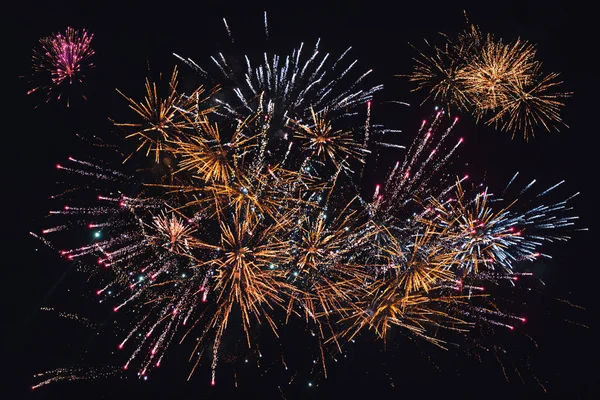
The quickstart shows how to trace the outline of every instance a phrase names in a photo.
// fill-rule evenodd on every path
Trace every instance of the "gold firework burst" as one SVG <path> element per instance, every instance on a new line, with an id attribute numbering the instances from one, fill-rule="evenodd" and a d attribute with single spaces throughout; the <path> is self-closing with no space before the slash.
<path id="1" fill-rule="evenodd" d="M 412 74 L 408 75 L 410 81 L 418 85 L 411 91 L 426 90 L 429 92 L 422 104 L 431 99 L 435 101 L 439 101 L 446 105 L 451 105 L 459 110 L 465 111 L 469 109 L 470 101 L 464 87 L 463 76 L 463 65 L 462 60 L 464 51 L 463 47 L 455 48 L 447 44 L 444 48 L 432 47 L 432 51 L 433 55 L 428 55 L 423 52 L 419 52 L 420 58 L 414 58 L 415 64 Z M 459 54 L 452 54 L 455 52 Z"/>
<path id="2" fill-rule="evenodd" d="M 133 128 L 134 132 L 128 134 L 126 138 L 136 138 L 141 142 L 136 151 L 146 148 L 146 155 L 154 152 L 156 162 L 158 162 L 162 151 L 170 149 L 168 141 L 187 128 L 188 122 L 184 116 L 189 115 L 201 116 L 212 111 L 211 107 L 204 107 L 204 103 L 215 91 L 208 92 L 201 86 L 189 95 L 179 93 L 177 89 L 179 83 L 177 68 L 174 68 L 171 78 L 168 84 L 167 93 L 165 97 L 158 91 L 156 82 L 151 82 L 149 78 L 146 79 L 145 88 L 146 93 L 144 99 L 139 102 L 117 90 L 129 103 L 129 107 L 144 121 L 139 123 L 115 123 L 116 126 Z"/>
<path id="3" fill-rule="evenodd" d="M 312 122 L 310 125 L 297 121 L 291 121 L 294 132 L 293 136 L 301 140 L 303 149 L 314 153 L 318 157 L 324 160 L 330 160 L 334 165 L 339 166 L 339 164 L 349 157 L 352 157 L 364 164 L 364 159 L 368 151 L 360 144 L 354 140 L 351 132 L 340 130 L 334 130 L 330 122 L 327 118 L 327 112 L 317 113 L 311 107 Z"/>
<path id="4" fill-rule="evenodd" d="M 428 231 L 424 234 L 416 237 L 406 261 L 397 266 L 393 267 L 397 269 L 397 287 L 402 290 L 408 295 L 415 292 L 428 292 L 441 282 L 454 279 L 454 274 L 451 270 L 454 263 L 454 253 L 449 251 L 441 246 L 436 246 L 436 243 L 432 243 L 434 237 L 432 231 Z"/>
<path id="5" fill-rule="evenodd" d="M 529 81 L 521 79 L 516 79 L 510 82 L 511 87 L 501 108 L 487 123 L 501 126 L 501 129 L 512 133 L 513 137 L 521 131 L 526 140 L 535 135 L 533 127 L 542 125 L 547 131 L 558 130 L 558 125 L 568 126 L 562 122 L 560 111 L 564 105 L 564 98 L 569 97 L 572 93 L 560 92 L 555 92 L 554 88 L 562 83 L 557 80 L 559 74 L 551 73 L 536 81 Z"/>
<path id="6" fill-rule="evenodd" d="M 531 44 L 518 40 L 510 45 L 494 41 L 492 37 L 488 37 L 476 54 L 472 55 L 461 72 L 465 89 L 468 95 L 475 104 L 477 117 L 488 111 L 496 112 L 504 106 L 512 88 L 511 83 L 517 80 L 528 83 L 534 81 L 539 70 L 538 64 L 535 60 L 535 49 Z"/>
<path id="7" fill-rule="evenodd" d="M 219 230 L 219 238 L 213 243 L 199 240 L 195 242 L 195 249 L 208 251 L 210 255 L 197 260 L 196 268 L 213 270 L 215 274 L 212 278 L 216 309 L 212 315 L 205 331 L 215 330 L 213 370 L 216 364 L 217 355 L 221 340 L 234 309 L 240 310 L 242 320 L 242 324 L 249 346 L 250 342 L 249 330 L 253 319 L 258 321 L 265 320 L 273 331 L 277 333 L 277 324 L 269 311 L 275 306 L 281 306 L 283 302 L 283 294 L 295 289 L 283 280 L 281 271 L 276 267 L 289 261 L 289 243 L 282 239 L 284 227 L 289 226 L 284 217 L 269 224 L 250 217 L 244 210 L 235 210 L 231 221 L 220 217 Z"/>
<path id="8" fill-rule="evenodd" d="M 183 137 L 171 142 L 173 146 L 173 153 L 180 156 L 179 171 L 190 171 L 201 180 L 209 182 L 225 183 L 229 182 L 237 169 L 238 161 L 244 157 L 251 148 L 256 146 L 257 135 L 247 135 L 246 129 L 248 121 L 240 122 L 227 140 L 223 140 L 218 124 L 212 122 L 205 116 L 201 116 L 197 121 L 193 121 L 186 117 L 188 128 L 193 129 L 193 134 L 188 134 Z"/>
<path id="9" fill-rule="evenodd" d="M 424 233 L 416 236 L 412 244 L 404 246 L 388 232 L 386 239 L 387 243 L 381 246 L 380 256 L 382 259 L 377 268 L 381 271 L 377 278 L 367 281 L 356 290 L 356 300 L 351 304 L 346 304 L 339 312 L 344 317 L 338 322 L 343 328 L 333 337 L 350 339 L 364 328 L 373 330 L 380 338 L 385 339 L 391 327 L 398 326 L 443 348 L 443 341 L 435 337 L 435 332 L 440 328 L 455 330 L 467 329 L 470 325 L 459 317 L 455 317 L 451 307 L 465 300 L 464 295 L 448 292 L 457 286 L 455 253 L 436 235 L 435 229 L 428 227 Z"/>
<path id="10" fill-rule="evenodd" d="M 292 251 L 294 256 L 293 269 L 288 272 L 287 279 L 302 289 L 291 298 L 288 307 L 288 318 L 292 311 L 294 303 L 299 303 L 305 314 L 307 321 L 310 317 L 320 326 L 319 316 L 328 319 L 330 312 L 341 308 L 344 303 L 351 301 L 351 291 L 361 284 L 367 276 L 365 265 L 354 260 L 360 251 L 379 230 L 372 222 L 357 224 L 358 212 L 348 209 L 356 198 L 351 201 L 339 212 L 335 212 L 335 218 L 329 218 L 324 211 L 314 215 L 302 215 L 298 222 L 298 238 L 292 241 Z"/>
<path id="11" fill-rule="evenodd" d="M 463 111 L 469 111 L 479 120 L 485 120 L 486 124 L 495 126 L 513 135 L 520 134 L 526 139 L 532 137 L 535 126 L 540 126 L 549 131 L 565 124 L 561 120 L 560 111 L 565 104 L 559 99 L 569 97 L 571 93 L 555 91 L 557 86 L 562 83 L 556 80 L 558 74 L 542 74 L 540 61 L 536 60 L 536 46 L 520 39 L 505 44 L 490 34 L 483 35 L 477 26 L 471 25 L 469 29 L 462 32 L 454 39 L 447 35 L 443 35 L 446 42 L 442 47 L 429 45 L 432 56 L 420 51 L 412 73 L 407 77 L 416 84 L 415 90 L 428 90 L 428 95 L 424 101 L 431 98 L 443 102 L 449 110 L 454 108 Z"/>
<path id="12" fill-rule="evenodd" d="M 267 216 L 276 220 L 294 210 L 298 210 L 301 206 L 311 206 L 312 202 L 301 198 L 301 194 L 318 186 L 311 186 L 312 182 L 309 177 L 304 176 L 300 173 L 276 167 L 266 167 L 267 170 L 251 175 L 238 174 L 231 182 L 223 183 L 215 183 L 207 186 L 206 190 L 209 194 L 197 200 L 193 203 L 206 205 L 217 212 L 221 209 L 230 208 L 248 213 L 251 218 L 261 218 Z M 208 205 L 207 200 L 211 202 L 214 206 Z"/>
<path id="13" fill-rule="evenodd" d="M 347 327 L 338 333 L 338 337 L 352 338 L 365 328 L 372 330 L 380 338 L 385 340 L 391 328 L 395 326 L 405 330 L 411 335 L 420 337 L 440 347 L 444 347 L 444 341 L 435 335 L 440 328 L 452 330 L 466 331 L 473 325 L 453 315 L 451 308 L 466 301 L 467 296 L 447 294 L 439 287 L 432 288 L 429 293 L 415 293 L 407 295 L 396 287 L 396 280 L 378 282 L 365 292 L 363 298 L 355 303 L 348 316 L 340 320 L 339 324 Z"/>

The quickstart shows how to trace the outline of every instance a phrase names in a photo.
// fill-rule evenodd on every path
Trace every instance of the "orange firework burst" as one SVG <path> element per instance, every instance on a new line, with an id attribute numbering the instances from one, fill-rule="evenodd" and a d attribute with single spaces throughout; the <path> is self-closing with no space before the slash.
<path id="1" fill-rule="evenodd" d="M 174 154 L 182 157 L 179 166 L 179 171 L 189 170 L 205 182 L 229 183 L 237 168 L 238 160 L 243 159 L 248 150 L 256 145 L 256 136 L 247 136 L 246 126 L 248 121 L 239 123 L 227 140 L 223 140 L 219 126 L 202 115 L 197 121 L 193 121 L 186 117 L 189 128 L 193 129 L 193 134 L 188 134 L 176 141 L 171 142 Z"/>
<path id="2" fill-rule="evenodd" d="M 548 131 L 555 129 L 564 124 L 560 117 L 560 111 L 564 104 L 560 99 L 571 94 L 554 90 L 561 82 L 556 80 L 559 74 L 542 75 L 541 70 L 541 62 L 536 59 L 536 50 L 533 45 L 520 39 L 508 44 L 496 39 L 492 34 L 483 35 L 478 27 L 471 25 L 469 30 L 462 31 L 455 40 L 444 34 L 447 43 L 442 47 L 430 46 L 433 56 L 419 51 L 420 57 L 415 60 L 414 70 L 409 76 L 409 80 L 417 84 L 416 90 L 428 90 L 429 94 L 426 100 L 430 98 L 441 101 L 449 108 L 472 112 L 478 120 L 485 119 L 486 124 L 492 124 L 514 135 L 521 134 L 526 140 L 532 136 L 535 127 L 540 125 Z"/>
<path id="3" fill-rule="evenodd" d="M 288 224 L 284 222 L 287 218 L 282 218 L 269 224 L 250 217 L 245 211 L 235 210 L 231 222 L 221 218 L 219 239 L 214 243 L 199 240 L 195 242 L 196 249 L 208 250 L 213 255 L 199 260 L 196 268 L 214 270 L 213 289 L 217 307 L 204 333 L 214 329 L 216 333 L 214 346 L 213 373 L 217 360 L 217 355 L 221 338 L 226 328 L 232 311 L 236 308 L 240 310 L 242 317 L 242 324 L 250 346 L 249 328 L 253 319 L 266 321 L 275 333 L 277 326 L 268 310 L 283 303 L 282 293 L 288 292 L 293 288 L 281 280 L 282 272 L 273 266 L 289 261 L 288 242 L 280 239 Z"/>
<path id="4" fill-rule="evenodd" d="M 303 206 L 310 206 L 312 202 L 302 199 L 300 194 L 316 187 L 309 178 L 298 172 L 291 171 L 276 167 L 267 167 L 265 171 L 261 171 L 251 175 L 239 174 L 231 182 L 221 183 L 216 183 L 206 186 L 205 191 L 207 195 L 190 201 L 186 206 L 195 205 L 202 205 L 217 212 L 221 209 L 229 207 L 239 211 L 244 209 L 248 214 L 249 218 L 262 218 L 266 216 L 277 219 L 291 211 Z"/>
<path id="5" fill-rule="evenodd" d="M 428 90 L 429 92 L 424 102 L 430 99 L 436 101 L 440 101 L 444 104 L 452 105 L 459 110 L 464 111 L 469 109 L 470 102 L 462 82 L 463 77 L 462 72 L 461 54 L 465 51 L 462 47 L 455 48 L 448 44 L 442 49 L 430 46 L 433 54 L 429 55 L 423 52 L 419 52 L 420 58 L 414 58 L 415 64 L 413 72 L 409 76 L 409 80 L 416 83 L 417 87 L 411 91 L 422 90 Z M 458 51 L 457 56 L 452 53 Z"/>
<path id="6" fill-rule="evenodd" d="M 327 112 L 317 113 L 311 108 L 312 122 L 310 125 L 296 121 L 292 121 L 295 137 L 300 139 L 305 150 L 313 152 L 321 159 L 328 159 L 337 166 L 347 158 L 352 157 L 364 164 L 364 158 L 368 152 L 363 146 L 354 140 L 351 132 L 340 130 L 334 130 L 326 116 Z"/>
<path id="7" fill-rule="evenodd" d="M 530 44 L 519 40 L 507 45 L 501 42 L 496 42 L 489 36 L 479 48 L 477 57 L 471 57 L 468 62 L 461 71 L 462 79 L 466 93 L 476 105 L 476 112 L 482 113 L 488 110 L 494 111 L 502 107 L 506 103 L 508 95 L 511 89 L 511 82 L 518 80 L 526 84 L 535 80 L 538 69 L 538 64 L 535 60 L 535 48 Z"/>
<path id="8" fill-rule="evenodd" d="M 298 222 L 298 236 L 292 243 L 293 262 L 294 268 L 287 273 L 288 280 L 302 289 L 291 298 L 288 307 L 288 317 L 292 311 L 295 302 L 299 303 L 304 311 L 307 321 L 310 317 L 320 325 L 319 316 L 327 319 L 332 310 L 340 309 L 342 305 L 351 300 L 351 293 L 367 276 L 365 265 L 352 259 L 358 255 L 373 236 L 377 234 L 378 228 L 371 222 L 356 225 L 359 218 L 358 211 L 348 209 L 357 198 L 355 198 L 339 212 L 335 212 L 334 217 L 329 217 L 323 210 L 314 215 L 302 215 Z"/>
<path id="9" fill-rule="evenodd" d="M 502 130 L 513 132 L 513 137 L 516 132 L 522 132 L 526 139 L 534 135 L 533 126 L 542 125 L 547 131 L 557 129 L 557 125 L 563 124 L 559 113 L 565 103 L 561 100 L 571 94 L 552 91 L 555 87 L 561 84 L 556 73 L 550 73 L 536 81 L 530 83 L 522 79 L 516 79 L 510 82 L 511 87 L 500 110 L 487 122 L 491 124 L 500 125 Z"/>
<path id="10" fill-rule="evenodd" d="M 458 288 L 454 249 L 448 247 L 438 238 L 434 229 L 427 229 L 424 233 L 416 236 L 412 244 L 403 249 L 403 244 L 399 242 L 388 232 L 384 230 L 387 243 L 381 246 L 379 255 L 383 260 L 378 267 L 382 272 L 382 276 L 361 286 L 355 301 L 344 309 L 340 323 L 346 327 L 333 337 L 352 338 L 364 328 L 371 329 L 381 338 L 385 339 L 391 326 L 398 326 L 443 348 L 443 341 L 435 337 L 434 333 L 440 328 L 459 330 L 467 329 L 471 325 L 459 317 L 453 315 L 452 307 L 464 299 L 463 295 L 449 293 L 447 289 Z"/>
<path id="11" fill-rule="evenodd" d="M 174 68 L 168 87 L 166 97 L 162 97 L 157 88 L 156 82 L 152 82 L 147 77 L 145 85 L 146 94 L 143 101 L 138 102 L 117 90 L 129 103 L 129 107 L 144 120 L 140 123 L 115 123 L 116 126 L 131 128 L 136 130 L 125 137 L 130 138 L 136 138 L 141 142 L 136 151 L 146 148 L 146 156 L 154 151 L 156 163 L 159 161 L 160 153 L 170 148 L 168 142 L 188 127 L 189 120 L 184 117 L 188 115 L 203 116 L 213 110 L 208 107 L 202 107 L 213 92 L 207 93 L 203 87 L 199 87 L 189 96 L 176 91 L 179 83 L 177 68 Z"/>
<path id="12" fill-rule="evenodd" d="M 454 275 L 451 269 L 453 265 L 454 254 L 441 246 L 436 246 L 432 241 L 433 235 L 431 231 L 427 231 L 424 235 L 416 237 L 406 261 L 398 266 L 394 265 L 393 268 L 398 270 L 395 273 L 397 277 L 397 287 L 403 289 L 407 295 L 416 292 L 428 292 L 441 282 L 454 279 Z"/>
<path id="13" fill-rule="evenodd" d="M 443 347 L 444 341 L 436 336 L 436 332 L 441 328 L 453 330 L 466 331 L 473 325 L 458 317 L 453 316 L 452 307 L 467 300 L 467 296 L 446 294 L 440 286 L 432 287 L 428 293 L 418 292 L 408 295 L 397 287 L 397 280 L 379 282 L 367 291 L 362 299 L 354 303 L 349 315 L 341 320 L 340 324 L 348 326 L 339 332 L 337 336 L 351 339 L 363 329 L 366 328 L 374 331 L 377 336 L 385 340 L 390 329 L 395 326 L 405 329 L 408 333 L 422 338 L 438 346 Z"/>

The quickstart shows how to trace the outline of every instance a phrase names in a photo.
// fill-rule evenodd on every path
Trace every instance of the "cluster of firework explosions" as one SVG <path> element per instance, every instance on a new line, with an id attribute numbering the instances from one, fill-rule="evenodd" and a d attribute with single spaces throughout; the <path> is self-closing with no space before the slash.
<path id="1" fill-rule="evenodd" d="M 484 120 L 486 124 L 493 125 L 513 135 L 522 135 L 526 139 L 533 136 L 535 127 L 540 126 L 548 131 L 559 128 L 563 123 L 559 114 L 564 104 L 562 100 L 571 94 L 559 90 L 559 73 L 543 73 L 541 62 L 536 59 L 536 49 L 534 45 L 520 39 L 506 43 L 490 34 L 483 34 L 477 26 L 472 26 L 455 37 L 443 35 L 444 45 L 429 45 L 427 51 L 420 51 L 409 79 L 417 85 L 415 90 L 424 90 L 430 92 L 428 97 L 441 102 L 446 106 L 460 112 L 468 112 L 473 114 L 477 120 Z"/>
<path id="2" fill-rule="evenodd" d="M 574 221 L 567 197 L 556 202 L 543 203 L 562 182 L 540 190 L 534 182 L 518 187 L 518 174 L 496 194 L 483 185 L 466 185 L 469 176 L 456 176 L 449 167 L 463 140 L 455 135 L 456 120 L 440 109 L 421 125 L 411 145 L 401 146 L 384 140 L 396 131 L 371 123 L 372 98 L 384 87 L 366 85 L 371 71 L 359 71 L 360 63 L 352 58 L 350 49 L 337 56 L 323 52 L 316 46 L 301 45 L 285 56 L 266 54 L 256 64 L 247 56 L 241 73 L 224 54 L 217 54 L 204 67 L 190 59 L 175 55 L 209 84 L 187 92 L 179 89 L 180 75 L 176 68 L 168 82 L 147 80 L 142 100 L 119 92 L 132 111 L 130 120 L 114 122 L 125 138 L 119 169 L 87 159 L 71 158 L 56 168 L 72 177 L 73 185 L 56 198 L 69 204 L 49 213 L 58 221 L 36 236 L 55 247 L 49 236 L 65 230 L 92 229 L 94 240 L 59 252 L 97 277 L 94 293 L 114 303 L 114 312 L 129 313 L 131 323 L 116 346 L 130 355 L 122 367 L 137 370 L 139 377 L 160 366 L 169 347 L 193 334 L 198 340 L 190 358 L 190 377 L 200 363 L 212 364 L 212 385 L 216 382 L 219 356 L 228 351 L 221 344 L 225 331 L 243 332 L 239 339 L 253 346 L 251 330 L 259 326 L 276 334 L 290 319 L 303 319 L 317 336 L 320 362 L 326 375 L 327 362 L 360 332 L 370 331 L 383 340 L 392 329 L 446 348 L 446 332 L 457 333 L 465 342 L 478 324 L 513 330 L 526 318 L 500 311 L 485 287 L 517 285 L 521 263 L 547 256 L 542 247 L 547 242 L 564 240 Z M 451 57 L 453 72 L 432 91 L 454 106 L 469 107 L 476 103 L 478 112 L 496 111 L 493 121 L 509 116 L 508 127 L 526 133 L 519 113 L 526 108 L 525 121 L 556 114 L 553 101 L 519 103 L 510 90 L 518 89 L 529 97 L 539 64 L 530 60 L 534 49 L 520 42 L 506 46 L 473 31 L 436 53 L 436 68 L 445 67 L 439 57 Z M 41 56 L 39 68 L 48 68 L 47 56 L 55 62 L 54 85 L 74 78 L 83 60 L 92 54 L 88 34 L 69 32 L 41 42 L 48 51 Z M 395 149 L 402 160 L 391 166 L 377 185 L 363 178 L 369 159 L 382 147 Z M 419 64 L 414 79 L 423 84 L 434 74 L 427 64 Z M 85 376 L 62 369 L 41 383 Z M 488 84 L 490 68 L 500 74 L 498 84 Z M 227 88 L 211 84 L 215 81 L 235 82 Z"/>

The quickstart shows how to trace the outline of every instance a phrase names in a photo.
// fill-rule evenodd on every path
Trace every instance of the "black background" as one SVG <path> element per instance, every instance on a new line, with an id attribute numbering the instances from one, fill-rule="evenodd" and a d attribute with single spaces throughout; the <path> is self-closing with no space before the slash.
<path id="1" fill-rule="evenodd" d="M 374 120 L 390 121 L 407 136 L 401 140 L 407 145 L 421 120 L 429 114 L 430 106 L 418 107 L 423 95 L 411 92 L 406 80 L 392 75 L 410 72 L 414 52 L 407 43 L 421 44 L 423 38 L 436 39 L 438 32 L 455 33 L 465 27 L 463 12 L 484 30 L 511 41 L 519 36 L 538 44 L 539 56 L 548 71 L 561 71 L 565 90 L 574 92 L 564 111 L 564 119 L 570 127 L 549 135 L 541 130 L 530 143 L 476 124 L 466 115 L 457 128 L 467 141 L 459 159 L 467 173 L 498 187 L 520 170 L 525 183 L 536 177 L 543 187 L 567 179 L 563 195 L 581 190 L 582 194 L 574 203 L 582 226 L 592 227 L 592 207 L 597 185 L 595 158 L 597 68 L 595 64 L 592 28 L 581 16 L 587 12 L 572 1 L 440 2 L 312 1 L 263 4 L 256 2 L 179 1 L 167 2 L 19 2 L 8 9 L 3 57 L 5 89 L 3 143 L 5 221 L 2 281 L 4 286 L 3 349 L 2 398 L 60 399 L 64 398 L 109 399 L 134 398 L 360 398 L 371 396 L 438 398 L 554 398 L 585 399 L 597 397 L 596 343 L 592 335 L 596 284 L 594 230 L 573 234 L 573 241 L 547 250 L 555 259 L 536 264 L 533 271 L 546 283 L 545 294 L 522 306 L 528 319 L 526 332 L 537 340 L 538 348 L 527 347 L 532 369 L 522 383 L 513 373 L 506 382 L 499 364 L 489 357 L 479 362 L 473 357 L 450 355 L 424 343 L 415 343 L 398 334 L 386 347 L 368 336 L 363 334 L 339 362 L 329 366 L 329 378 L 305 367 L 304 329 L 283 328 L 284 345 L 297 365 L 295 378 L 272 360 L 272 368 L 257 368 L 252 353 L 247 364 L 243 355 L 220 368 L 217 387 L 210 387 L 210 369 L 202 367 L 188 383 L 187 348 L 176 348 L 147 382 L 134 379 L 62 383 L 31 391 L 33 373 L 83 363 L 122 363 L 124 357 L 111 355 L 119 339 L 115 335 L 100 336 L 78 324 L 52 317 L 38 311 L 41 306 L 79 312 L 108 325 L 107 306 L 89 300 L 93 290 L 69 264 L 55 256 L 27 233 L 42 230 L 57 176 L 54 164 L 79 151 L 73 133 L 98 134 L 112 129 L 107 117 L 130 116 L 115 88 L 139 98 L 147 71 L 169 73 L 176 62 L 172 52 L 203 61 L 221 49 L 261 54 L 262 49 L 286 53 L 303 41 L 309 45 L 322 38 L 322 50 L 338 54 L 351 45 L 362 69 L 375 68 L 375 80 L 386 85 L 384 97 L 412 103 L 411 109 L 392 110 L 374 105 Z M 29 74 L 31 53 L 39 38 L 63 30 L 68 26 L 94 32 L 95 68 L 85 80 L 86 102 L 74 98 L 69 109 L 59 102 L 44 103 L 40 96 L 27 96 L 28 81 L 18 77 Z M 237 42 L 232 48 L 222 22 L 225 16 Z M 270 40 L 265 41 L 262 22 L 265 9 L 269 19 Z M 560 298 L 585 307 L 585 311 L 556 300 Z M 547 394 L 530 375 L 534 374 L 546 388 Z M 232 371 L 237 372 L 238 388 L 234 385 Z"/>

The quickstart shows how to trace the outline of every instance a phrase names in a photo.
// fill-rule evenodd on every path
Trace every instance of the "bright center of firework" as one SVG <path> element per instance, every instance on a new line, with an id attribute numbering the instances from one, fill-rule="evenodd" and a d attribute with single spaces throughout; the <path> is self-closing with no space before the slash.
<path id="1" fill-rule="evenodd" d="M 239 247 L 241 248 L 236 248 L 234 251 L 235 257 L 239 259 L 241 258 L 245 258 L 251 251 L 246 247 Z"/>

